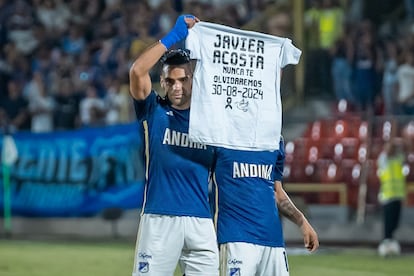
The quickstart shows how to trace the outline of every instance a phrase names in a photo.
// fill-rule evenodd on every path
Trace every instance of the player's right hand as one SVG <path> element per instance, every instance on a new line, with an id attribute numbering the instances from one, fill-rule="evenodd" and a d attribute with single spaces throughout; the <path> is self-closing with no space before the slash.
<path id="1" fill-rule="evenodd" d="M 196 22 L 199 22 L 199 19 L 192 15 L 182 15 L 177 18 L 177 19 L 175 24 L 171 31 L 160 40 L 161 43 L 168 49 L 170 49 L 173 45 L 186 38 L 188 34 L 188 29 L 192 27 L 193 27 Z"/>

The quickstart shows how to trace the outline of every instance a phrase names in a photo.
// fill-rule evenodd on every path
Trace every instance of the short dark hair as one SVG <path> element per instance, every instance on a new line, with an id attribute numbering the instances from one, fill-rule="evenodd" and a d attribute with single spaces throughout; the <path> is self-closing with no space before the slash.
<path id="1" fill-rule="evenodd" d="M 187 49 L 172 49 L 174 50 L 169 50 L 162 56 L 160 60 L 163 65 L 178 65 L 190 63 L 191 60 L 190 55 L 190 51 Z"/>

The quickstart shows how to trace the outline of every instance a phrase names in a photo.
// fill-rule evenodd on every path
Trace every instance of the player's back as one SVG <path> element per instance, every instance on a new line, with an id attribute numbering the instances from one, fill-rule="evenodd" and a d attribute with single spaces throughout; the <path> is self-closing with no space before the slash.
<path id="1" fill-rule="evenodd" d="M 246 151 L 217 148 L 216 153 L 216 162 L 214 174 L 218 189 L 218 210 L 217 232 L 219 243 L 234 242 L 247 242 L 267 246 L 284 246 L 282 230 L 274 195 L 274 188 L 275 170 L 279 169 L 278 160 L 278 151 Z"/>

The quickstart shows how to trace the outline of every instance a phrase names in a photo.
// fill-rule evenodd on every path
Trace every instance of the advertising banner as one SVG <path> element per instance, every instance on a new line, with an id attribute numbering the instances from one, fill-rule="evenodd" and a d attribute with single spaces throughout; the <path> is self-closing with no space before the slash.
<path id="1" fill-rule="evenodd" d="M 38 134 L 27 132 L 20 132 L 12 134 L 17 150 L 17 158 L 10 168 L 9 194 L 12 215 L 45 217 L 92 216 L 107 208 L 119 208 L 126 209 L 139 208 L 142 204 L 143 199 L 144 177 L 142 158 L 143 142 L 140 135 L 140 129 L 137 123 L 111 126 L 95 128 L 87 128 L 71 131 L 61 131 Z M 0 186 L 0 210 L 4 209 L 4 187 L 3 182 Z M 3 145 L 3 138 L 0 134 L 0 149 Z M 2 175 L 0 181 L 4 181 Z"/>

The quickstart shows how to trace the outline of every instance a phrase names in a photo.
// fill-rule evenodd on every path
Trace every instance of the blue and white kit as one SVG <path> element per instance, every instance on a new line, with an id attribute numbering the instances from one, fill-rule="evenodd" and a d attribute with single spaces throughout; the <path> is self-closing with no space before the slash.
<path id="1" fill-rule="evenodd" d="M 146 154 L 145 160 L 147 181 L 148 185 L 146 186 L 143 213 L 180 216 L 191 216 L 207 218 L 211 217 L 209 205 L 207 200 L 208 192 L 209 169 L 211 165 L 213 154 L 213 149 L 200 143 L 190 142 L 188 138 L 188 124 L 189 110 L 178 110 L 173 108 L 157 96 L 155 92 L 151 93 L 145 101 L 134 101 L 137 118 L 144 125 L 145 151 L 151 155 Z"/>
<path id="2" fill-rule="evenodd" d="M 278 180 L 281 181 L 283 176 L 284 154 L 283 149 L 272 151 L 245 151 L 222 148 L 216 148 L 217 161 L 215 165 L 214 180 L 216 182 L 218 191 L 218 203 L 217 232 L 219 244 L 231 242 L 245 242 L 274 247 L 284 247 L 284 242 L 281 224 L 277 207 L 275 204 L 274 185 L 274 181 Z"/>
<path id="3" fill-rule="evenodd" d="M 283 176 L 284 156 L 284 144 L 282 139 L 278 150 L 272 151 L 245 151 L 222 148 L 216 148 L 216 161 L 214 175 L 215 188 L 218 190 L 215 216 L 217 228 L 218 241 L 220 245 L 220 263 L 221 275 L 260 275 L 289 276 L 289 270 L 281 222 L 275 198 L 275 181 L 281 181 Z"/>
<path id="4" fill-rule="evenodd" d="M 146 179 L 144 200 L 137 239 L 134 266 L 132 276 L 144 276 L 173 275 L 178 262 L 184 267 L 186 275 L 203 275 L 218 276 L 219 263 L 216 236 L 208 200 L 208 187 L 211 163 L 213 159 L 213 149 L 205 144 L 190 142 L 188 138 L 189 110 L 176 110 L 152 91 L 144 101 L 134 101 L 137 118 L 144 128 L 145 151 L 144 149 Z"/>

